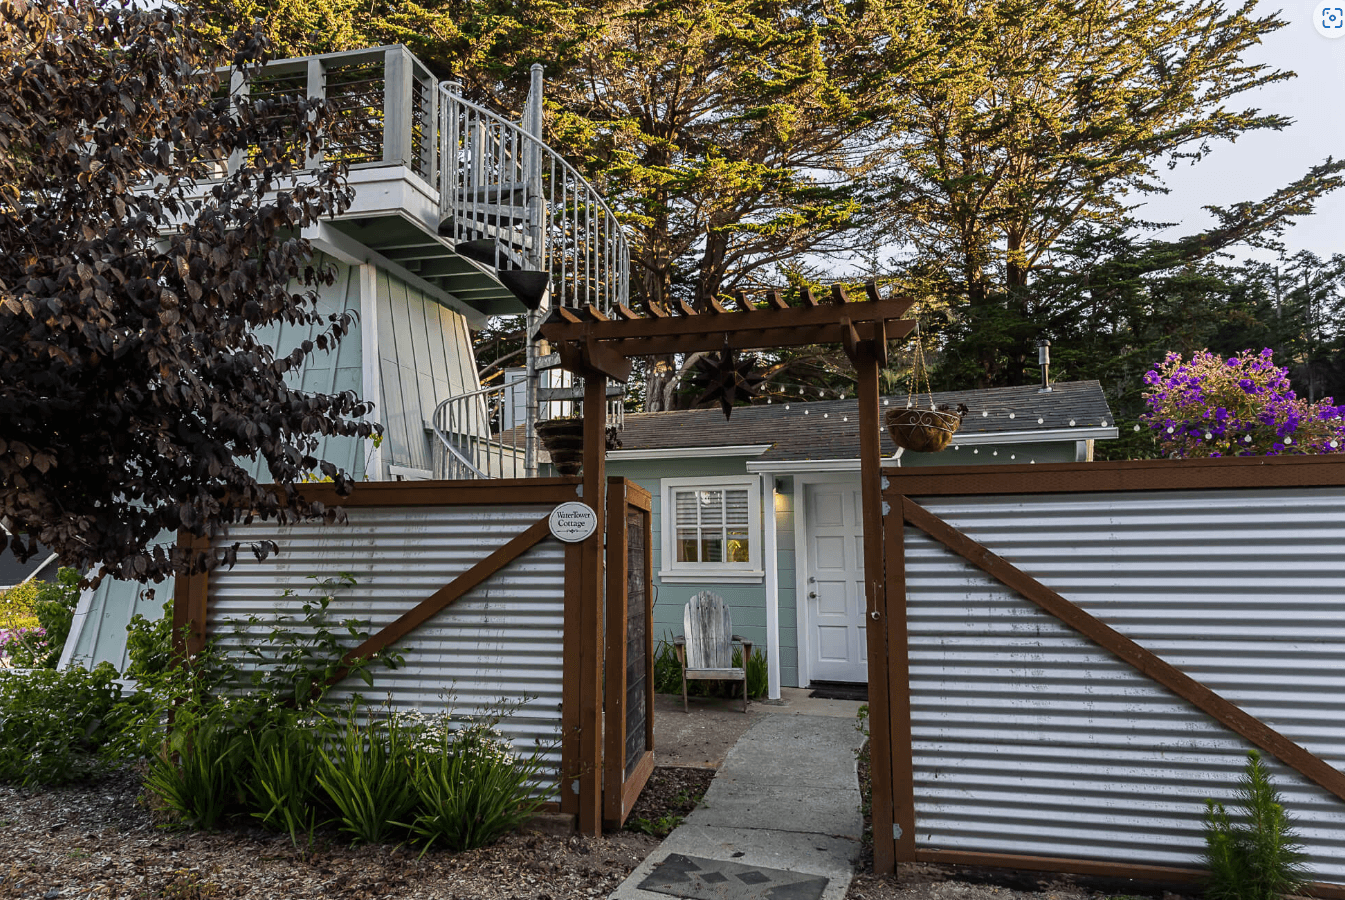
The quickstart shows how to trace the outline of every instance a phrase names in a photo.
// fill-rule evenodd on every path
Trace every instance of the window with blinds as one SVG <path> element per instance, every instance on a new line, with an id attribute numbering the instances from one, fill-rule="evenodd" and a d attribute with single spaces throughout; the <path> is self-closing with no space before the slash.
<path id="1" fill-rule="evenodd" d="M 717 571 L 750 575 L 761 569 L 759 538 L 759 492 L 755 480 L 719 478 L 700 479 L 666 479 L 663 486 L 664 506 L 663 522 L 664 542 L 663 574 L 694 571 L 701 572 Z"/>
<path id="2" fill-rule="evenodd" d="M 748 537 L 749 519 L 749 491 L 745 489 L 679 490 L 674 492 L 677 561 L 683 563 L 752 563 Z"/>

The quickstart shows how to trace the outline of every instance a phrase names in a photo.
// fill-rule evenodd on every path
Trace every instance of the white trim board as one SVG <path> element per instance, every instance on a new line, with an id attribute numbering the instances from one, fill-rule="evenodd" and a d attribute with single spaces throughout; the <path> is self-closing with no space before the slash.
<path id="1" fill-rule="evenodd" d="M 608 451 L 605 458 L 610 461 L 635 460 L 657 460 L 673 457 L 681 459 L 692 458 L 710 458 L 740 456 L 760 456 L 771 448 L 772 444 L 754 444 L 750 445 L 732 445 L 713 447 L 684 447 L 619 450 Z"/>
<path id="2" fill-rule="evenodd" d="M 1119 435 L 1116 427 L 1102 428 L 1077 428 L 1022 432 L 1004 432 L 993 434 L 977 434 L 958 437 L 950 446 L 980 446 L 1010 443 L 1015 444 L 1026 444 L 1067 441 L 1077 442 L 1101 439 L 1114 439 Z M 779 475 L 795 473 L 858 472 L 860 468 L 859 458 L 840 459 L 800 460 L 752 460 L 745 464 L 748 472 L 772 472 Z M 897 456 L 885 457 L 885 461 L 895 460 Z"/>

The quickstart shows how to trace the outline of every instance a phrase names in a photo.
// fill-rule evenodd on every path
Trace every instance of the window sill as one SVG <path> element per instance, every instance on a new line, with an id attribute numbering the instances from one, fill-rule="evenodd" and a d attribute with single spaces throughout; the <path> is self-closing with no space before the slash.
<path id="1" fill-rule="evenodd" d="M 729 572 L 706 570 L 697 572 L 685 570 L 665 571 L 657 572 L 658 579 L 664 584 L 711 584 L 715 583 L 746 584 L 762 583 L 764 579 L 764 571 L 739 571 Z"/>

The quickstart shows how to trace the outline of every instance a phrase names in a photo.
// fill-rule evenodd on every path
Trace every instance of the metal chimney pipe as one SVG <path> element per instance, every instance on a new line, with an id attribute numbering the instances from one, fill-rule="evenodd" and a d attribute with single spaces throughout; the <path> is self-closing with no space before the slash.
<path id="1" fill-rule="evenodd" d="M 1045 339 L 1037 341 L 1038 356 L 1038 360 L 1041 371 L 1041 386 L 1038 392 L 1050 392 L 1052 389 L 1049 382 L 1050 346 L 1050 341 Z"/>

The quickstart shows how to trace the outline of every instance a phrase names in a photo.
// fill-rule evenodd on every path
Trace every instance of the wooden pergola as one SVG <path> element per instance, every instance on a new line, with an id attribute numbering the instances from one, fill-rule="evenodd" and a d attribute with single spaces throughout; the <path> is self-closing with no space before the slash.
<path id="1" fill-rule="evenodd" d="M 605 410 L 607 380 L 628 381 L 633 357 L 691 352 L 777 348 L 824 343 L 841 343 L 857 372 L 866 604 L 870 617 L 866 627 L 870 673 L 871 751 L 874 759 L 891 759 L 888 643 L 906 639 L 893 633 L 887 612 L 882 521 L 879 370 L 888 363 L 888 340 L 905 338 L 915 327 L 914 321 L 901 319 L 914 303 L 909 298 L 882 298 L 875 283 L 869 282 L 865 299 L 852 299 L 839 284 L 833 287 L 828 297 L 819 299 L 806 289 L 800 292 L 799 305 L 790 306 L 780 292 L 768 292 L 761 304 L 738 292 L 729 307 L 712 300 L 709 309 L 699 312 L 680 300 L 668 311 L 653 309 L 647 317 L 618 304 L 614 319 L 591 306 L 582 310 L 556 307 L 539 332 L 556 347 L 564 368 L 584 378 L 584 410 Z M 582 498 L 599 516 L 596 535 L 604 535 L 605 415 L 585 415 Z M 602 541 L 589 540 L 582 543 L 582 607 L 587 610 L 602 609 L 603 573 Z M 891 829 L 894 820 L 890 766 L 874 765 L 874 833 Z M 598 759 L 601 709 L 591 700 L 582 712 L 582 759 Z M 601 660 L 588 653 L 583 666 L 584 697 L 601 698 Z M 892 872 L 891 843 L 879 841 L 875 869 Z M 602 635 L 602 624 L 584 622 L 585 634 Z"/>

